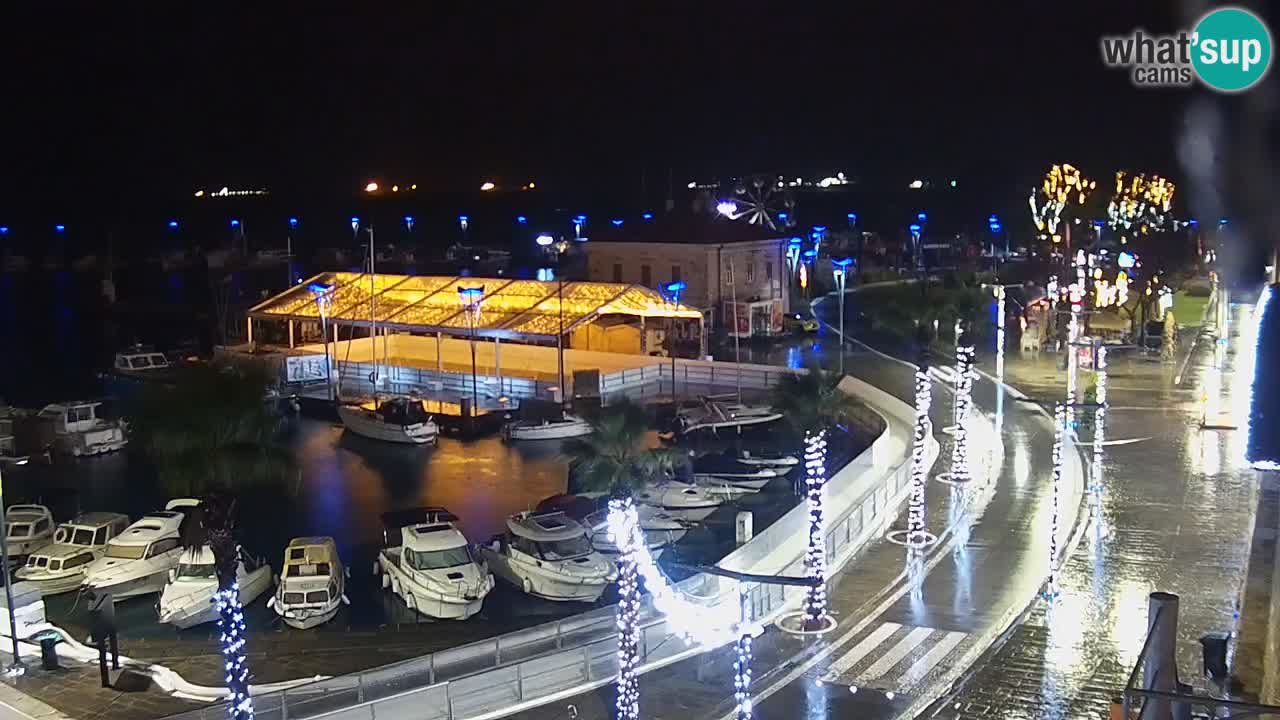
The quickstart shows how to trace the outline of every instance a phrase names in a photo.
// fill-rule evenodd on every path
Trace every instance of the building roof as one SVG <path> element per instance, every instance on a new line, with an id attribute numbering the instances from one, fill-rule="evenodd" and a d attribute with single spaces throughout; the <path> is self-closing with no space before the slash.
<path id="1" fill-rule="evenodd" d="M 689 212 L 674 212 L 660 215 L 649 221 L 639 220 L 626 220 L 622 226 L 614 226 L 611 222 L 593 225 L 590 234 L 590 242 L 620 242 L 706 244 L 712 245 L 775 240 L 787 237 L 788 233 L 749 223 L 745 219 L 731 220 L 723 216 Z"/>
<path id="2" fill-rule="evenodd" d="M 329 272 L 315 276 L 249 309 L 251 318 L 282 320 L 319 320 L 322 300 L 328 320 L 348 325 L 387 327 L 412 331 L 467 335 L 471 325 L 460 299 L 459 289 L 483 287 L 483 295 L 475 331 L 478 336 L 523 339 L 554 339 L 560 331 L 569 332 L 578 325 L 604 315 L 700 318 L 699 310 L 666 302 L 658 291 L 638 285 L 574 281 L 560 283 L 518 279 L 445 276 L 422 276 Z"/>

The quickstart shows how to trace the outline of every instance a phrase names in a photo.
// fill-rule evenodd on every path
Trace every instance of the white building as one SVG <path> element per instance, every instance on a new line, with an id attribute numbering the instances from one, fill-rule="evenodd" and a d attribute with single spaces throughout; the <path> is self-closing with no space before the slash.
<path id="1" fill-rule="evenodd" d="M 682 281 L 687 285 L 680 295 L 680 303 L 702 310 L 710 325 L 733 334 L 734 299 L 737 303 L 737 334 L 743 336 L 779 334 L 783 331 L 785 314 L 789 312 L 790 279 L 786 257 L 787 238 L 776 232 L 744 222 L 698 214 L 668 214 L 647 222 L 629 222 L 622 226 L 595 230 L 591 240 L 586 244 L 588 275 L 590 281 L 632 283 L 659 290 L 673 281 Z"/>

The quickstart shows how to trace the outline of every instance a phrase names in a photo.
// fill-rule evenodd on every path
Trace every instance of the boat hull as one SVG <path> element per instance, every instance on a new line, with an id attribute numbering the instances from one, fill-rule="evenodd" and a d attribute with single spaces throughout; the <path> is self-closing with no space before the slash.
<path id="1" fill-rule="evenodd" d="M 21 581 L 31 583 L 44 595 L 52 595 L 75 591 L 82 585 L 85 576 L 83 572 L 73 572 L 52 576 L 47 573 L 36 575 L 32 573 L 25 573 L 25 570 L 19 570 L 16 577 Z"/>
<path id="2" fill-rule="evenodd" d="M 612 580 L 602 577 L 575 577 L 552 572 L 521 562 L 514 562 L 508 557 L 490 549 L 482 548 L 481 552 L 487 560 L 490 570 L 496 577 L 517 587 L 527 594 L 546 600 L 560 602 L 595 602 L 601 597 Z"/>
<path id="3" fill-rule="evenodd" d="M 186 629 L 194 626 L 219 620 L 219 615 L 213 599 L 217 583 L 213 583 L 206 589 L 197 590 L 183 597 L 181 604 L 164 607 L 162 598 L 158 622 L 170 624 L 180 629 Z M 263 566 L 238 578 L 241 590 L 240 598 L 242 606 L 246 606 L 254 601 L 266 591 L 271 582 L 270 567 Z"/>
<path id="4" fill-rule="evenodd" d="M 585 436 L 592 432 L 591 426 L 582 420 L 574 422 L 550 423 L 540 425 L 511 424 L 504 427 L 504 435 L 511 441 L 559 440 Z"/>
<path id="5" fill-rule="evenodd" d="M 370 414 L 359 408 L 343 405 L 338 408 L 339 417 L 347 430 L 357 435 L 380 441 L 414 445 L 435 444 L 438 440 L 438 431 L 433 423 L 421 423 L 414 425 L 405 426 L 386 423 L 370 417 Z"/>
<path id="6" fill-rule="evenodd" d="M 166 569 L 140 576 L 117 580 L 113 579 L 99 584 L 83 584 L 84 588 L 97 592 L 108 592 L 112 594 L 114 600 L 118 600 L 161 592 L 167 581 L 167 567 Z"/>
<path id="7" fill-rule="evenodd" d="M 493 579 L 486 575 L 482 584 L 478 585 L 482 589 L 473 597 L 445 594 L 424 586 L 402 570 L 398 563 L 388 558 L 384 553 L 378 559 L 378 569 L 388 575 L 391 591 L 402 599 L 408 608 L 426 616 L 439 619 L 465 620 L 477 614 L 482 608 L 484 599 L 493 586 Z"/>
<path id="8" fill-rule="evenodd" d="M 341 605 L 341 601 L 335 601 L 332 605 L 321 608 L 310 608 L 300 609 L 282 608 L 277 603 L 273 608 L 276 612 L 289 627 L 301 630 L 308 630 L 327 623 L 335 617 Z"/>

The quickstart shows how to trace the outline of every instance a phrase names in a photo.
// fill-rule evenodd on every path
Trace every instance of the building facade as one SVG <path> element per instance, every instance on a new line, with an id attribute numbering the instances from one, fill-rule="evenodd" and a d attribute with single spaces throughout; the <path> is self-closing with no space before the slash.
<path id="1" fill-rule="evenodd" d="M 790 308 L 790 279 L 786 257 L 787 239 L 742 222 L 697 218 L 682 222 L 656 222 L 639 224 L 632 232 L 623 228 L 595 237 L 586 245 L 589 281 L 631 283 L 659 289 L 676 280 L 685 283 L 679 302 L 702 310 L 710 327 L 743 337 L 780 334 L 784 329 L 784 319 Z"/>

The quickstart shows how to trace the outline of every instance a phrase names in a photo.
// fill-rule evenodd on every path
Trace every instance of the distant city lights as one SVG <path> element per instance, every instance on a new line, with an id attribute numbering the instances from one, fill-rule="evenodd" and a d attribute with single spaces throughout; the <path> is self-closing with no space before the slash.
<path id="1" fill-rule="evenodd" d="M 908 184 L 908 189 L 922 189 L 924 185 L 924 180 L 917 179 Z"/>
<path id="2" fill-rule="evenodd" d="M 298 224 L 298 217 L 289 217 L 288 223 L 291 228 L 296 228 Z"/>
<path id="3" fill-rule="evenodd" d="M 724 200 L 717 203 L 716 209 L 719 214 L 732 219 L 737 210 L 735 202 Z"/>
<path id="4" fill-rule="evenodd" d="M 365 187 L 365 192 L 369 193 L 373 193 L 379 191 L 379 183 L 372 181 L 367 183 Z"/>
<path id="5" fill-rule="evenodd" d="M 528 223 L 528 218 L 524 215 L 516 215 L 516 222 L 522 225 Z"/>
<path id="6" fill-rule="evenodd" d="M 642 215 L 642 220 L 649 221 L 653 220 L 654 216 L 652 212 L 644 212 Z"/>
<path id="7" fill-rule="evenodd" d="M 167 222 L 169 229 L 177 229 L 179 225 L 178 220 L 171 220 Z"/>
<path id="8" fill-rule="evenodd" d="M 615 218 L 610 221 L 615 227 L 619 227 L 624 224 L 624 220 L 620 218 Z"/>
<path id="9" fill-rule="evenodd" d="M 540 246 L 545 248 L 551 246 L 555 242 L 553 237 L 548 234 L 544 233 L 536 236 L 535 242 Z"/>
<path id="10" fill-rule="evenodd" d="M 240 220 L 238 219 L 231 219 L 230 222 L 230 226 L 233 228 L 238 228 L 240 225 Z"/>
<path id="11" fill-rule="evenodd" d="M 207 197 L 211 198 L 245 196 L 264 196 L 270 193 L 265 189 L 249 189 L 231 190 L 228 186 L 224 186 L 217 190 L 208 190 L 198 189 L 192 194 L 196 198 L 202 198 Z"/>
<path id="12" fill-rule="evenodd" d="M 66 230 L 66 226 L 62 224 L 58 224 L 53 227 L 57 233 L 61 233 Z"/>
<path id="13" fill-rule="evenodd" d="M 496 189 L 496 184 L 490 181 L 486 181 L 480 185 L 480 191 L 492 191 Z"/>

